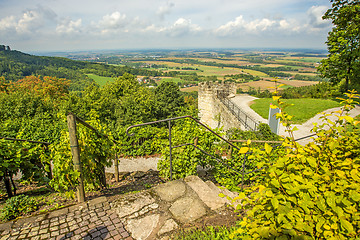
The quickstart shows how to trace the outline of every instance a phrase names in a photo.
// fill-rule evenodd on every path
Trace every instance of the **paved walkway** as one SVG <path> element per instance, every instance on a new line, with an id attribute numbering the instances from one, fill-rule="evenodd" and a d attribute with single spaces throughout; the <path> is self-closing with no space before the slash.
<path id="1" fill-rule="evenodd" d="M 42 239 L 59 240 L 63 240 L 67 239 L 72 240 L 79 239 L 88 240 L 92 239 L 96 240 L 107 239 L 111 240 L 124 239 L 128 240 L 133 239 L 125 229 L 123 224 L 113 208 L 112 210 L 106 197 L 101 197 L 85 203 L 44 214 L 5 223 L 0 225 L 0 239 L 3 240 L 27 239 L 36 240 Z"/>
<path id="2" fill-rule="evenodd" d="M 257 99 L 259 99 L 258 98 L 245 94 L 240 94 L 230 99 L 232 100 L 240 109 L 246 113 L 252 118 L 262 123 L 267 123 L 268 121 L 268 120 L 263 118 L 253 110 L 250 107 L 251 102 Z"/>

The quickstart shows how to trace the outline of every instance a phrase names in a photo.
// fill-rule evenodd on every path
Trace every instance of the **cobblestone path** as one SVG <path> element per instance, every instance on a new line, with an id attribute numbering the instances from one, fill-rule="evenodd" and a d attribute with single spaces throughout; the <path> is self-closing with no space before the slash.
<path id="1" fill-rule="evenodd" d="M 107 239 L 112 240 L 123 239 L 128 240 L 133 239 L 125 229 L 123 224 L 114 210 L 110 209 L 110 205 L 107 201 L 106 197 L 101 197 L 85 203 L 66 208 L 45 214 L 17 220 L 0 225 L 0 240 L 30 239 L 35 240 L 44 239 L 59 240 L 63 240 L 67 239 L 72 240 L 79 239 L 88 240 L 92 239 L 96 240 Z"/>

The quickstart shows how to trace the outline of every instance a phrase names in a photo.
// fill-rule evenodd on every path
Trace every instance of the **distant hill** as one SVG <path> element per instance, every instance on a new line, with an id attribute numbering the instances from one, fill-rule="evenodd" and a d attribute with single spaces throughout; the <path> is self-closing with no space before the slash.
<path id="1" fill-rule="evenodd" d="M 121 66 L 115 66 L 89 62 L 72 60 L 66 58 L 56 57 L 52 57 L 36 56 L 20 52 L 21 51 L 11 50 L 9 46 L 0 45 L 0 76 L 4 76 L 6 80 L 12 81 L 16 81 L 27 76 L 33 75 L 50 76 L 71 80 L 70 90 L 81 90 L 94 81 L 85 74 L 94 74 L 106 77 L 116 77 L 121 76 L 125 73 L 129 73 L 134 75 L 153 76 L 158 76 L 160 73 L 156 71 L 151 71 Z"/>

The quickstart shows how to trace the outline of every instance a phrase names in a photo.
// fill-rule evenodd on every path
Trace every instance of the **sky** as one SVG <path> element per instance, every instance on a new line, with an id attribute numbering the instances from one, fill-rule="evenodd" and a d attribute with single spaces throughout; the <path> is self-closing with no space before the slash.
<path id="1" fill-rule="evenodd" d="M 325 49 L 327 34 L 331 29 L 331 22 L 322 20 L 322 16 L 331 5 L 329 0 L 100 0 L 0 0 L 0 45 L 7 45 L 14 49 L 25 52 L 50 51 L 70 51 L 124 49 L 172 49 L 205 48 L 299 48 Z"/>

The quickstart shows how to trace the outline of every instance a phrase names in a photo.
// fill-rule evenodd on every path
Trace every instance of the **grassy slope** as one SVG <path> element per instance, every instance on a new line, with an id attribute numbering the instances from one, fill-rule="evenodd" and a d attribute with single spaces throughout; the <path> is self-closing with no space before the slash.
<path id="1" fill-rule="evenodd" d="M 113 78 L 109 77 L 104 77 L 93 74 L 87 74 L 87 76 L 94 80 L 96 83 L 100 85 L 100 87 L 103 87 L 108 82 L 113 82 L 114 80 Z"/>
<path id="2" fill-rule="evenodd" d="M 294 116 L 293 121 L 297 124 L 304 123 L 309 119 L 313 117 L 318 113 L 330 108 L 338 107 L 341 105 L 337 102 L 332 100 L 320 99 L 283 99 L 283 101 L 290 104 L 295 104 L 285 109 L 289 115 Z M 266 98 L 264 99 L 258 99 L 253 102 L 255 103 L 251 105 L 251 108 L 264 118 L 267 119 L 268 117 L 269 107 L 270 103 L 275 104 L 272 99 Z"/>

